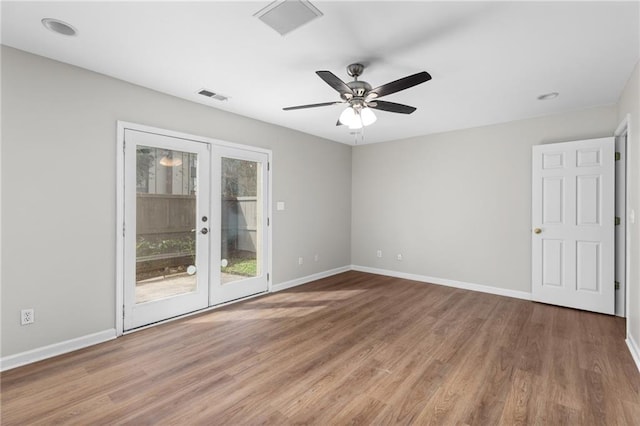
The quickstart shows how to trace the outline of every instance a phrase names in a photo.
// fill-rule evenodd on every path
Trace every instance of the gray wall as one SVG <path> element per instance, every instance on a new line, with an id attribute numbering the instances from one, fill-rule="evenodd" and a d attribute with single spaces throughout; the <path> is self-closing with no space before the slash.
<path id="1" fill-rule="evenodd" d="M 350 264 L 351 147 L 186 101 L 78 68 L 3 46 L 2 51 L 2 312 L 2 357 L 112 328 L 115 323 L 116 121 L 121 120 L 266 148 L 273 150 L 273 200 L 286 201 L 286 211 L 273 211 L 273 283 L 280 283 Z M 19 310 L 29 307 L 35 308 L 35 324 L 22 327 L 19 323 Z M 306 258 L 303 266 L 297 266 L 298 255 Z M 320 261 L 312 261 L 317 252 Z"/>
<path id="2" fill-rule="evenodd" d="M 350 264 L 530 292 L 530 229 L 531 145 L 608 136 L 629 111 L 632 129 L 640 128 L 638 101 L 639 73 L 637 66 L 617 107 L 602 107 L 571 113 L 372 145 L 351 147 L 193 103 L 3 46 L 2 51 L 2 271 L 1 305 L 2 357 L 114 327 L 115 277 L 115 212 L 116 119 L 273 149 L 273 201 L 286 201 L 286 211 L 274 211 L 273 221 L 274 283 L 281 283 Z M 640 249 L 640 226 L 632 224 L 632 272 L 630 282 L 630 334 L 640 343 L 640 272 L 637 260 Z M 631 205 L 640 216 L 640 131 L 632 134 Z M 28 307 L 36 309 L 36 323 L 27 327 L 19 326 L 19 309 Z M 297 266 L 298 255 L 306 258 L 303 266 Z M 376 249 L 383 249 L 383 259 L 376 258 Z M 399 252 L 404 256 L 401 262 L 394 259 Z M 313 263 L 316 252 L 321 258 Z"/>
<path id="3" fill-rule="evenodd" d="M 352 264 L 525 292 L 531 292 L 531 147 L 536 144 L 612 136 L 617 124 L 616 108 L 611 106 L 558 115 L 427 136 L 385 143 L 355 147 L 353 153 Z M 376 257 L 376 249 L 384 251 L 381 259 Z M 395 260 L 398 253 L 402 254 L 403 261 Z"/>
<path id="4" fill-rule="evenodd" d="M 628 113 L 630 117 L 629 126 L 630 130 L 627 148 L 629 154 L 627 162 L 630 172 L 627 190 L 630 203 L 627 210 L 635 209 L 635 225 L 627 221 L 628 230 L 631 236 L 630 247 L 630 275 L 627 281 L 629 299 L 627 303 L 628 309 L 627 313 L 628 323 L 627 333 L 633 340 L 636 346 L 640 344 L 640 222 L 640 61 L 636 66 L 625 87 L 618 104 L 618 122 L 622 122 Z"/>

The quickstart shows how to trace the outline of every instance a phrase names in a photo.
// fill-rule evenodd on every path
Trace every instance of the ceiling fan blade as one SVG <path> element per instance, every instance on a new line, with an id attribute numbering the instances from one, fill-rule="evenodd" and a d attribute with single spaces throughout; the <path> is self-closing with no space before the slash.
<path id="1" fill-rule="evenodd" d="M 333 102 L 329 102 L 313 104 L 304 105 L 288 107 L 283 108 L 285 111 L 302 109 L 327 106 L 338 104 L 342 104 L 344 102 L 339 101 L 335 101 Z"/>
<path id="2" fill-rule="evenodd" d="M 409 114 L 413 113 L 417 108 L 410 106 L 381 100 L 377 100 L 368 104 L 369 108 L 376 109 L 396 113 Z"/>
<path id="3" fill-rule="evenodd" d="M 430 80 L 432 78 L 428 72 L 424 71 L 397 80 L 383 85 L 373 89 L 369 91 L 370 94 L 375 93 L 378 98 L 392 94 L 409 88 Z"/>
<path id="4" fill-rule="evenodd" d="M 316 74 L 322 79 L 329 85 L 341 94 L 347 93 L 353 95 L 351 88 L 343 81 L 333 73 L 329 71 L 316 71 Z"/>

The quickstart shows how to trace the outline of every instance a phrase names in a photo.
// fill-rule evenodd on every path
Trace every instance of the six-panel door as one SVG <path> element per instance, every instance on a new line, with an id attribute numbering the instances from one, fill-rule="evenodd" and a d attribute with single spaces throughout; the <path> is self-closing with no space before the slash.
<path id="1" fill-rule="evenodd" d="M 610 314 L 614 313 L 614 290 L 614 142 L 613 138 L 598 139 L 533 146 L 532 195 L 532 294 L 535 301 Z"/>

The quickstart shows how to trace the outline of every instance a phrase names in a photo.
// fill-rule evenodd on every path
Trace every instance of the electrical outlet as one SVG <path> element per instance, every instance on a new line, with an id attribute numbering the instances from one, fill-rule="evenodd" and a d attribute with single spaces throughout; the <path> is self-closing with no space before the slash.
<path id="1" fill-rule="evenodd" d="M 379 258 L 382 258 L 382 250 L 377 250 L 376 256 Z"/>
<path id="2" fill-rule="evenodd" d="M 396 259 L 399 261 L 402 261 L 403 259 L 402 254 L 397 254 L 397 255 Z"/>
<path id="3" fill-rule="evenodd" d="M 21 310 L 21 325 L 26 325 L 34 323 L 35 320 L 34 315 L 34 309 L 25 309 Z"/>
<path id="4" fill-rule="evenodd" d="M 298 260 L 298 265 L 303 265 L 303 257 L 299 257 Z"/>

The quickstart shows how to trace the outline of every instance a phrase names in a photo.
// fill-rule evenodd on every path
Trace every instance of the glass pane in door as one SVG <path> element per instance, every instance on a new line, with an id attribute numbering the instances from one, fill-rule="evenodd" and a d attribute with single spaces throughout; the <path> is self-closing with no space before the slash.
<path id="1" fill-rule="evenodd" d="M 262 199 L 261 188 L 262 164 L 258 162 L 222 157 L 221 162 L 221 209 L 221 284 L 228 284 L 261 275 L 261 263 L 262 259 L 261 246 L 262 232 L 261 227 Z"/>
<path id="2" fill-rule="evenodd" d="M 180 294 L 194 292 L 197 286 L 196 275 L 196 230 L 197 154 L 139 145 L 136 150 L 136 279 L 135 300 L 136 304 L 167 298 Z"/>

